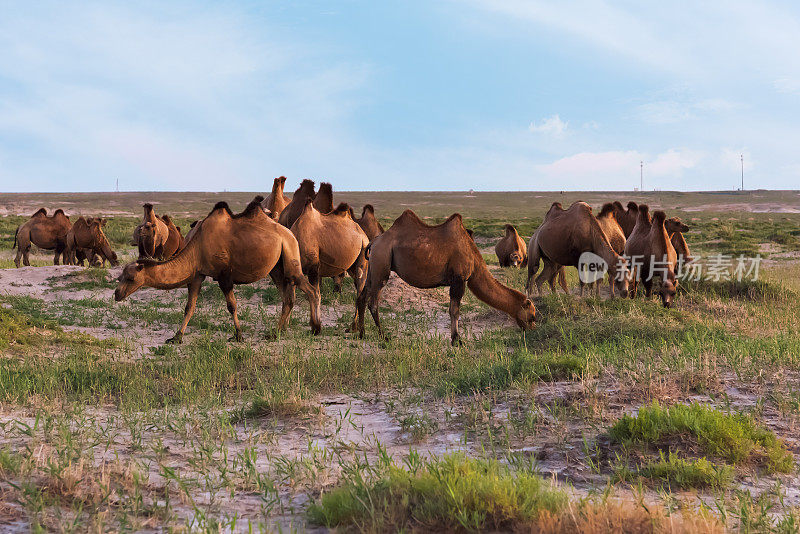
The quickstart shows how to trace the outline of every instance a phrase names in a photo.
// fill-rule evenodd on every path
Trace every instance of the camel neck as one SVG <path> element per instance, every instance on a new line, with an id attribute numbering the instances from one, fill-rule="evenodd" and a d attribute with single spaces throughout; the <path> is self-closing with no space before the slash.
<path id="1" fill-rule="evenodd" d="M 594 247 L 596 252 L 606 263 L 608 265 L 611 272 L 615 273 L 620 257 L 613 249 L 601 229 L 600 232 L 595 232 L 594 240 L 595 242 Z"/>
<path id="2" fill-rule="evenodd" d="M 184 286 L 192 280 L 197 273 L 197 258 L 198 240 L 196 235 L 176 257 L 165 262 L 147 265 L 145 267 L 145 285 L 159 289 L 171 289 Z"/>
<path id="3" fill-rule="evenodd" d="M 476 260 L 476 266 L 471 276 L 468 280 L 467 284 L 469 288 L 477 298 L 494 308 L 505 312 L 515 318 L 516 315 L 526 297 L 520 292 L 503 285 L 492 276 L 483 260 Z"/>

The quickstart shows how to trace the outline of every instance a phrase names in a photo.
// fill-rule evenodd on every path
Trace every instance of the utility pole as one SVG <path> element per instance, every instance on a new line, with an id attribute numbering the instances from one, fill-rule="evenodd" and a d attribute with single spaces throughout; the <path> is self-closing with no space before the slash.
<path id="1" fill-rule="evenodd" d="M 744 181 L 743 162 L 743 154 L 740 154 L 741 168 L 741 190 L 744 191 Z"/>
<path id="2" fill-rule="evenodd" d="M 119 193 L 119 180 L 120 179 L 116 178 L 116 192 Z"/>
<path id="3" fill-rule="evenodd" d="M 640 161 L 640 191 L 643 191 L 643 161 Z"/>

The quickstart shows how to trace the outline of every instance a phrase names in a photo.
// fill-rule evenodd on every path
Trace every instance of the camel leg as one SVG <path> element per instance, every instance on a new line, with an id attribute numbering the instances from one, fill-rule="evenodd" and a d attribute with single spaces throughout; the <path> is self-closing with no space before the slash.
<path id="1" fill-rule="evenodd" d="M 380 294 L 390 275 L 389 264 L 377 271 L 375 262 L 373 260 L 369 265 L 365 284 L 357 299 L 356 313 L 358 326 L 359 338 L 364 338 L 364 313 L 368 301 L 370 311 L 377 328 L 380 336 L 383 337 L 383 332 L 380 324 L 379 311 L 379 304 Z"/>
<path id="2" fill-rule="evenodd" d="M 652 279 L 648 280 L 645 280 L 641 283 L 644 285 L 645 291 L 645 295 L 646 299 L 650 299 L 652 295 L 653 281 Z"/>
<path id="3" fill-rule="evenodd" d="M 459 279 L 452 282 L 450 286 L 450 301 L 449 312 L 451 323 L 451 345 L 455 346 L 463 344 L 458 333 L 458 323 L 461 301 L 463 297 L 465 289 L 465 284 L 464 280 Z"/>
<path id="4" fill-rule="evenodd" d="M 182 338 L 188 323 L 195 311 L 197 299 L 205 276 L 198 275 L 192 279 L 188 285 L 188 297 L 183 320 L 179 329 L 173 337 L 166 340 L 166 343 L 171 344 L 178 344 L 182 343 Z"/>
<path id="5" fill-rule="evenodd" d="M 310 305 L 310 322 L 312 334 L 317 335 L 321 333 L 321 320 L 319 311 L 321 304 L 321 295 L 318 286 L 315 288 L 303 275 L 298 275 L 293 281 L 296 286 L 306 294 L 308 300 Z M 292 287 L 292 293 L 295 291 Z"/>
<path id="6" fill-rule="evenodd" d="M 57 265 L 61 265 L 59 259 L 62 254 L 62 250 L 61 249 L 60 251 L 58 247 L 56 247 L 54 257 L 53 264 L 57 266 Z"/>
<path id="7" fill-rule="evenodd" d="M 219 280 L 218 284 L 224 295 L 226 300 L 227 308 L 232 317 L 235 331 L 233 336 L 228 340 L 239 342 L 243 341 L 240 324 L 237 311 L 237 303 L 234 291 L 234 285 L 232 281 L 229 277 L 224 277 Z"/>
<path id="8" fill-rule="evenodd" d="M 541 289 L 542 283 L 546 280 L 550 286 L 552 295 L 556 293 L 554 282 L 556 276 L 558 271 L 554 264 L 549 261 L 544 261 L 544 265 L 541 273 L 537 276 L 536 281 L 537 288 L 540 294 L 542 293 Z"/>
<path id="9" fill-rule="evenodd" d="M 284 331 L 288 323 L 295 300 L 295 290 L 294 286 L 284 275 L 280 261 L 270 274 L 271 278 L 282 294 L 282 306 L 281 313 L 275 333 Z M 267 335 L 271 338 L 275 336 Z"/>
<path id="10" fill-rule="evenodd" d="M 338 275 L 333 277 L 332 278 L 334 285 L 333 289 L 334 293 L 341 293 L 342 289 L 342 285 L 344 276 L 342 275 Z"/>
<path id="11" fill-rule="evenodd" d="M 27 252 L 24 247 L 20 244 L 18 247 L 14 262 L 17 269 L 20 265 L 20 259 L 23 258 L 24 265 L 28 265 L 27 256 Z"/>
<path id="12" fill-rule="evenodd" d="M 348 273 L 354 281 L 356 302 L 358 302 L 359 295 L 363 292 L 366 281 L 367 262 L 363 249 L 355 263 L 348 269 Z M 356 315 L 354 315 L 350 328 L 347 330 L 352 332 L 356 330 L 358 315 L 358 309 L 356 306 Z"/>

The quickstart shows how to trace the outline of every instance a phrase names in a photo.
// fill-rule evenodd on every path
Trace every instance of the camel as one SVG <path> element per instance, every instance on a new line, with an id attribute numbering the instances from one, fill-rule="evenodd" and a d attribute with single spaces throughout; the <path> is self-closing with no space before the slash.
<path id="1" fill-rule="evenodd" d="M 308 199 L 315 200 L 314 182 L 312 180 L 304 179 L 294 194 L 290 202 L 282 211 L 278 219 L 279 223 L 287 228 L 291 227 L 304 210 Z"/>
<path id="2" fill-rule="evenodd" d="M 685 264 L 693 261 L 689 247 L 682 233 L 689 231 L 689 227 L 685 224 L 677 217 L 671 217 L 665 221 L 665 226 L 671 242 L 676 252 L 678 260 L 678 272 L 680 272 Z"/>
<path id="3" fill-rule="evenodd" d="M 638 204 L 632 201 L 628 202 L 626 210 L 619 201 L 615 201 L 613 205 L 615 212 L 616 218 L 624 233 L 626 239 L 630 236 L 636 224 L 638 216 Z"/>
<path id="4" fill-rule="evenodd" d="M 139 258 L 156 258 L 167 259 L 165 248 L 170 237 L 170 229 L 167 223 L 155 214 L 152 203 L 143 204 L 144 212 L 142 223 L 137 227 L 136 238 L 139 250 Z"/>
<path id="5" fill-rule="evenodd" d="M 66 245 L 66 235 L 72 226 L 69 217 L 65 215 L 62 209 L 58 209 L 49 217 L 45 208 L 41 208 L 34 213 L 30 219 L 16 229 L 13 248 L 17 247 L 17 253 L 14 260 L 15 266 L 19 267 L 21 257 L 24 266 L 30 266 L 29 255 L 32 244 L 42 249 L 55 250 L 53 265 L 59 265 L 59 258 L 62 257 L 65 264 L 67 260 L 64 252 Z"/>
<path id="6" fill-rule="evenodd" d="M 377 236 L 382 234 L 385 230 L 375 216 L 374 207 L 370 204 L 366 204 L 362 209 L 361 218 L 356 218 L 351 207 L 350 214 L 353 219 L 362 229 L 370 240 L 371 241 Z"/>
<path id="7" fill-rule="evenodd" d="M 357 298 L 364 285 L 367 264 L 365 251 L 370 242 L 363 230 L 350 217 L 350 207 L 344 202 L 328 214 L 322 214 L 314 206 L 309 198 L 305 209 L 292 226 L 291 231 L 297 239 L 299 245 L 302 269 L 319 296 L 320 278 L 325 277 L 337 277 L 346 272 L 354 279 Z"/>
<path id="8" fill-rule="evenodd" d="M 578 267 L 582 253 L 591 252 L 603 259 L 614 282 L 611 293 L 613 297 L 618 291 L 623 297 L 627 295 L 629 274 L 626 260 L 615 251 L 588 204 L 579 201 L 571 205 L 569 209 L 564 210 L 559 203 L 554 203 L 535 235 L 529 243 L 528 258 L 529 256 L 527 290 L 531 294 L 533 277 L 538 270 L 540 258 L 544 260 L 543 270 L 534 281 L 540 294 L 542 282 L 548 280 L 553 290 L 552 281 L 561 266 L 571 266 Z"/>
<path id="9" fill-rule="evenodd" d="M 155 247 L 154 253 L 156 258 L 163 259 L 168 259 L 175 255 L 184 245 L 185 241 L 181 232 L 180 227 L 176 226 L 169 216 L 165 214 L 161 216 L 156 216 L 157 220 L 166 225 L 168 231 L 166 240 L 160 247 Z M 139 250 L 140 250 L 140 258 L 150 257 L 146 253 L 153 248 L 152 246 L 158 239 L 156 235 L 158 224 L 154 225 L 149 223 L 142 223 L 135 228 L 131 244 L 139 247 L 141 235 L 145 237 Z M 145 255 L 141 255 L 144 248 Z"/>
<path id="10" fill-rule="evenodd" d="M 624 252 L 626 238 L 619 221 L 625 217 L 626 213 L 619 202 L 604 204 L 596 218 L 601 228 L 608 239 L 609 243 L 617 254 L 621 256 Z M 594 287 L 595 296 L 599 297 L 599 291 L 602 280 L 598 280 L 593 283 L 589 284 L 580 283 L 580 296 L 583 296 L 585 286 Z M 608 276 L 609 287 L 612 294 L 614 293 L 613 280 L 609 271 Z"/>
<path id="11" fill-rule="evenodd" d="M 262 204 L 263 208 L 269 211 L 273 219 L 278 219 L 281 213 L 290 202 L 290 199 L 284 195 L 284 188 L 286 180 L 286 176 L 281 176 L 274 179 L 272 191 L 267 197 Z"/>
<path id="12" fill-rule="evenodd" d="M 357 300 L 356 319 L 359 337 L 364 337 L 364 313 L 367 303 L 380 335 L 383 336 L 379 315 L 379 300 L 381 291 L 393 271 L 408 284 L 419 288 L 450 287 L 450 329 L 452 346 L 461 344 L 458 327 L 461 300 L 467 286 L 481 301 L 510 315 L 523 330 L 533 327 L 536 316 L 535 306 L 525 295 L 498 282 L 491 274 L 478 248 L 467 232 L 460 214 L 453 214 L 442 224 L 435 226 L 426 225 L 412 210 L 406 210 L 387 231 L 373 240 L 369 247 L 369 263 L 366 283 Z"/>
<path id="13" fill-rule="evenodd" d="M 190 241 L 198 231 L 200 226 L 201 220 L 195 220 L 190 224 L 190 228 L 186 235 L 184 239 L 184 246 L 190 242 Z"/>
<path id="14" fill-rule="evenodd" d="M 264 197 L 258 195 L 241 214 L 233 214 L 225 201 L 217 203 L 207 217 L 195 227 L 199 229 L 180 252 L 169 260 L 161 262 L 150 259 L 140 259 L 125 266 L 119 278 L 115 294 L 115 301 L 122 301 L 141 287 L 152 287 L 160 289 L 172 289 L 188 285 L 188 298 L 183 320 L 178 331 L 167 343 L 181 343 L 187 324 L 192 317 L 203 280 L 208 276 L 217 281 L 225 297 L 235 330 L 232 340 L 241 341 L 242 335 L 237 313 L 237 304 L 234 292 L 235 284 L 251 284 L 269 275 L 282 293 L 282 309 L 277 328 L 278 333 L 286 328 L 294 303 L 296 285 L 307 295 L 310 305 L 310 321 L 312 333 L 319 334 L 321 327 L 318 305 L 320 296 L 302 273 L 299 246 L 293 234 L 275 221 L 260 207 Z"/>
<path id="15" fill-rule="evenodd" d="M 495 253 L 501 267 L 512 267 L 521 268 L 527 266 L 527 249 L 524 241 L 519 235 L 515 227 L 510 224 L 505 224 L 505 236 L 495 245 Z"/>
<path id="16" fill-rule="evenodd" d="M 678 284 L 676 275 L 677 261 L 677 255 L 665 228 L 666 214 L 660 210 L 654 212 L 651 220 L 648 205 L 639 205 L 639 214 L 636 226 L 626 243 L 625 254 L 630 259 L 634 275 L 631 297 L 635 296 L 639 281 L 644 284 L 646 297 L 650 298 L 652 294 L 652 284 L 655 277 L 661 278 L 661 287 L 660 294 L 663 306 L 668 309 L 673 304 Z"/>
<path id="17" fill-rule="evenodd" d="M 313 201 L 314 208 L 321 213 L 326 214 L 333 211 L 333 202 L 332 185 L 326 182 L 322 182 Z"/>
<path id="18" fill-rule="evenodd" d="M 108 261 L 113 267 L 118 265 L 117 255 L 112 249 L 102 229 L 105 221 L 99 218 L 89 218 L 79 217 L 75 222 L 65 238 L 66 246 L 64 254 L 66 259 L 65 263 L 83 265 L 83 261 L 88 259 L 91 266 L 100 262 L 95 263 L 95 255 L 99 256 L 103 262 Z"/>

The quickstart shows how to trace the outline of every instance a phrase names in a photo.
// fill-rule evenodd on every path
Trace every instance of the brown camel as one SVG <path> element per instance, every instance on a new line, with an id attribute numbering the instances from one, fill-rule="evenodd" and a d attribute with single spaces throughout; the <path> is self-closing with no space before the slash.
<path id="1" fill-rule="evenodd" d="M 287 228 L 291 228 L 295 221 L 302 213 L 305 208 L 308 199 L 315 200 L 314 182 L 312 180 L 304 179 L 294 194 L 290 202 L 282 211 L 278 219 L 279 223 Z"/>
<path id="2" fill-rule="evenodd" d="M 648 205 L 639 205 L 639 215 L 636 226 L 626 243 L 625 254 L 630 260 L 634 273 L 631 297 L 635 296 L 639 281 L 644 285 L 646 298 L 651 298 L 653 281 L 656 276 L 662 279 L 660 294 L 664 308 L 669 308 L 673 304 L 678 284 L 676 275 L 677 261 L 677 255 L 672 245 L 665 227 L 666 214 L 660 210 L 654 212 L 651 220 Z"/>
<path id="3" fill-rule="evenodd" d="M 356 218 L 351 207 L 350 214 L 353 219 L 362 229 L 370 240 L 371 241 L 377 236 L 382 234 L 385 230 L 375 216 L 374 208 L 371 204 L 367 204 L 363 207 L 360 219 Z"/>
<path id="4" fill-rule="evenodd" d="M 617 220 L 623 231 L 625 238 L 628 238 L 631 234 L 636 224 L 638 216 L 638 204 L 632 201 L 628 202 L 626 210 L 618 200 L 613 203 Z"/>
<path id="5" fill-rule="evenodd" d="M 524 241 L 519 235 L 515 227 L 510 224 L 506 224 L 504 237 L 495 245 L 495 253 L 501 267 L 512 267 L 521 268 L 527 266 L 527 249 Z"/>
<path id="6" fill-rule="evenodd" d="M 315 209 L 321 213 L 326 214 L 333 211 L 333 200 L 332 185 L 326 182 L 322 182 L 314 198 L 313 203 Z"/>
<path id="7" fill-rule="evenodd" d="M 176 226 L 172 220 L 168 215 L 164 214 L 160 218 L 167 226 L 169 231 L 167 240 L 164 244 L 162 253 L 164 259 L 168 259 L 172 257 L 184 247 L 185 241 L 181 233 L 180 228 Z"/>
<path id="8" fill-rule="evenodd" d="M 265 209 L 269 211 L 272 218 L 278 220 L 281 213 L 290 202 L 290 199 L 284 195 L 284 188 L 286 180 L 286 176 L 281 176 L 274 179 L 272 190 L 271 192 L 264 201 L 262 205 Z"/>
<path id="9" fill-rule="evenodd" d="M 302 273 L 298 243 L 293 234 L 266 214 L 260 206 L 263 199 L 259 194 L 241 214 L 234 215 L 226 202 L 219 202 L 198 227 L 197 232 L 176 256 L 164 262 L 147 259 L 141 259 L 126 265 L 118 279 L 118 286 L 115 291 L 115 301 L 121 301 L 142 286 L 170 290 L 188 285 L 189 293 L 183 321 L 175 336 L 169 339 L 167 343 L 180 343 L 188 322 L 193 315 L 202 283 L 207 276 L 217 281 L 226 298 L 227 306 L 233 320 L 235 331 L 233 338 L 237 341 L 243 339 L 237 313 L 237 304 L 233 288 L 235 284 L 250 284 L 269 275 L 282 293 L 283 306 L 277 329 L 281 332 L 286 327 L 294 304 L 296 284 L 307 295 L 310 305 L 310 323 L 314 335 L 321 331 L 318 307 L 319 297 Z"/>
<path id="10" fill-rule="evenodd" d="M 165 248 L 170 236 L 170 231 L 169 227 L 160 217 L 156 216 L 152 204 L 148 203 L 143 205 L 144 213 L 142 222 L 138 229 L 137 241 L 139 250 L 139 258 L 154 258 L 167 259 Z"/>
<path id="11" fill-rule="evenodd" d="M 353 278 L 357 297 L 363 288 L 367 265 L 366 256 L 366 249 L 370 242 L 367 236 L 355 221 L 350 217 L 349 206 L 343 203 L 328 214 L 322 214 L 314 207 L 312 202 L 308 200 L 305 210 L 292 226 L 291 231 L 298 240 L 303 272 L 319 295 L 320 278 L 325 277 L 337 277 L 346 272 Z"/>
<path id="12" fill-rule="evenodd" d="M 625 217 L 626 213 L 619 202 L 615 203 L 607 203 L 602 206 L 600 213 L 596 217 L 599 224 L 609 241 L 609 243 L 618 255 L 623 255 L 625 246 L 626 238 L 619 221 Z M 580 281 L 580 295 L 583 296 L 584 288 L 587 285 L 594 288 L 595 294 L 599 298 L 599 291 L 602 280 L 598 280 L 591 284 L 585 284 Z M 614 293 L 613 283 L 613 279 L 609 271 L 608 276 L 609 287 L 612 294 Z"/>
<path id="13" fill-rule="evenodd" d="M 419 219 L 413 211 L 407 209 L 385 233 L 375 238 L 369 247 L 369 264 L 366 285 L 357 300 L 356 315 L 357 326 L 360 338 L 364 336 L 364 313 L 367 303 L 380 334 L 383 335 L 379 317 L 379 300 L 381 291 L 393 270 L 408 284 L 419 288 L 450 287 L 451 344 L 456 345 L 461 343 L 458 331 L 458 322 L 461 300 L 467 286 L 476 297 L 493 307 L 509 314 L 523 330 L 533 327 L 536 316 L 535 306 L 524 294 L 500 283 L 491 275 L 481 254 L 464 227 L 461 215 L 455 214 L 438 226 L 429 226 Z"/>
<path id="14" fill-rule="evenodd" d="M 685 224 L 677 217 L 671 217 L 665 221 L 665 226 L 671 242 L 676 252 L 678 260 L 678 272 L 680 272 L 685 264 L 693 261 L 689 247 L 682 233 L 689 231 L 689 227 Z"/>
<path id="15" fill-rule="evenodd" d="M 66 246 L 64 254 L 66 259 L 65 263 L 83 265 L 83 261 L 88 259 L 90 265 L 96 264 L 95 255 L 102 259 L 103 263 L 107 260 L 113 267 L 118 265 L 117 255 L 112 249 L 102 229 L 104 222 L 101 218 L 89 218 L 79 217 L 75 222 L 65 238 Z"/>
<path id="16" fill-rule="evenodd" d="M 610 275 L 613 279 L 612 296 L 618 291 L 623 297 L 627 295 L 629 274 L 626 260 L 615 251 L 597 220 L 592 213 L 591 207 L 583 202 L 576 202 L 564 211 L 559 203 L 555 203 L 548 212 L 543 222 L 530 242 L 528 250 L 528 280 L 526 285 L 529 295 L 532 289 L 532 279 L 538 270 L 540 259 L 544 260 L 544 268 L 535 281 L 540 294 L 542 282 L 546 280 L 551 283 L 561 266 L 571 266 L 578 267 L 582 255 L 587 252 L 591 252 L 604 260 Z"/>
<path id="17" fill-rule="evenodd" d="M 32 244 L 42 249 L 55 250 L 54 265 L 59 265 L 59 257 L 63 258 L 65 264 L 67 260 L 64 252 L 66 245 L 66 235 L 72 226 L 71 222 L 62 209 L 58 209 L 48 218 L 46 208 L 41 208 L 26 222 L 16 229 L 13 248 L 18 248 L 14 261 L 16 267 L 20 267 L 20 257 L 24 266 L 30 266 L 29 257 L 30 249 Z"/>

